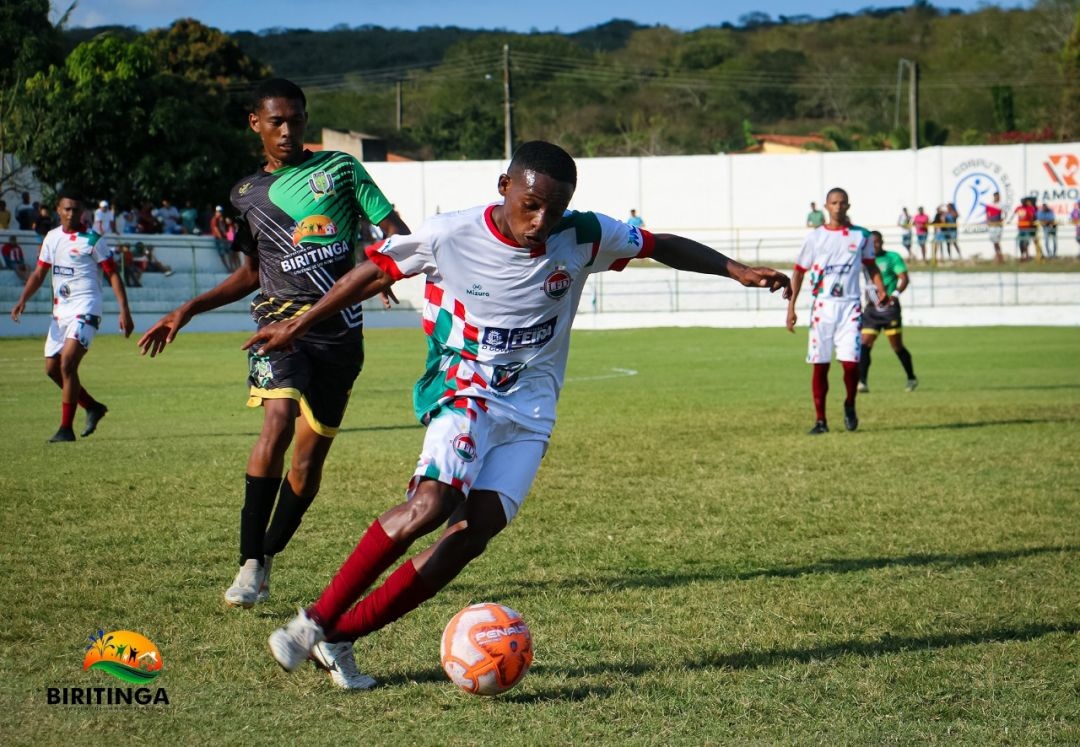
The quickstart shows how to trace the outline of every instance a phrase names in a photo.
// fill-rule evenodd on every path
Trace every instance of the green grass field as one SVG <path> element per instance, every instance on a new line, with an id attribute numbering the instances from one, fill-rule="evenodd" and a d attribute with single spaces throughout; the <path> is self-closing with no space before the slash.
<path id="1" fill-rule="evenodd" d="M 74 444 L 45 445 L 59 418 L 59 391 L 42 375 L 41 340 L 0 340 L 0 405 L 5 464 L 0 474 L 0 588 L 9 620 L 0 633 L 0 733 L 5 744 L 738 744 L 1076 744 L 1080 736 L 1080 329 L 908 329 L 921 388 L 906 395 L 902 370 L 883 342 L 878 350 L 857 434 L 842 431 L 840 370 L 832 371 L 831 435 L 813 438 L 804 331 L 690 329 L 577 333 L 551 450 L 520 516 L 454 584 L 413 614 L 357 644 L 357 659 L 383 686 L 366 693 L 342 693 L 312 667 L 285 675 L 266 652 L 266 635 L 317 594 L 374 516 L 401 496 L 423 436 L 411 416 L 409 390 L 423 358 L 419 331 L 370 331 L 365 369 L 325 474 L 322 494 L 274 570 L 271 602 L 249 611 L 227 609 L 220 596 L 235 572 L 237 525 L 245 460 L 260 426 L 260 412 L 245 408 L 243 336 L 183 334 L 162 359 L 139 358 L 132 341 L 100 337 L 83 365 L 83 384 L 112 408 L 95 436 Z M 537 660 L 520 687 L 493 700 L 461 694 L 440 672 L 437 647 L 443 626 L 461 606 L 490 599 L 521 611 L 533 631 Z M 101 672 L 80 670 L 87 638 L 98 629 L 140 631 L 161 648 L 170 706 L 118 707 L 48 706 L 45 688 L 124 685 Z"/>

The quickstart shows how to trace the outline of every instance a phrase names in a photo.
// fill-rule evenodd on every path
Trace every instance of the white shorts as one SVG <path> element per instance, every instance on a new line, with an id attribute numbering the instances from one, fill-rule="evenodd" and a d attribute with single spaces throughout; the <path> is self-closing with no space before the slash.
<path id="1" fill-rule="evenodd" d="M 1000 226 L 991 226 L 988 230 L 988 236 L 991 243 L 1000 243 L 1004 229 Z"/>
<path id="2" fill-rule="evenodd" d="M 525 429 L 513 421 L 472 406 L 467 411 L 445 407 L 428 425 L 421 454 L 406 495 L 411 499 L 422 478 L 434 479 L 458 489 L 467 496 L 471 490 L 493 491 L 499 495 L 508 523 L 514 518 L 528 493 L 547 448 L 548 439 L 546 435 Z"/>
<path id="3" fill-rule="evenodd" d="M 60 354 L 67 339 L 75 339 L 84 349 L 88 349 L 98 330 L 101 318 L 98 316 L 86 314 L 79 314 L 74 316 L 59 318 L 53 317 L 44 347 L 44 357 L 49 358 Z"/>
<path id="4" fill-rule="evenodd" d="M 834 351 L 837 359 L 841 361 L 857 362 L 860 358 L 861 348 L 861 330 L 862 310 L 860 301 L 843 299 L 833 300 L 815 299 L 812 307 L 807 358 L 808 363 L 814 364 L 831 362 Z"/>

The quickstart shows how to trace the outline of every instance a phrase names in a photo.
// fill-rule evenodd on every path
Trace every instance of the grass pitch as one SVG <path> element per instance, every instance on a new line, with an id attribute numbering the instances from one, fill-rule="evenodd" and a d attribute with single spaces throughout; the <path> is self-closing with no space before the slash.
<path id="1" fill-rule="evenodd" d="M 877 346 L 870 393 L 859 397 L 860 431 L 842 432 L 840 371 L 832 371 L 831 434 L 813 438 L 805 335 L 776 330 L 660 330 L 577 333 L 552 446 L 520 517 L 450 587 L 410 616 L 358 643 L 357 659 L 383 686 L 368 693 L 342 693 L 313 668 L 283 674 L 266 652 L 266 635 L 321 589 L 373 517 L 401 496 L 423 436 L 411 415 L 409 391 L 423 358 L 417 330 L 370 331 L 367 365 L 327 466 L 322 493 L 274 570 L 271 601 L 250 611 L 226 609 L 220 596 L 234 574 L 244 463 L 260 426 L 260 412 L 245 409 L 243 335 L 182 334 L 162 359 L 140 359 L 132 341 L 100 337 L 82 367 L 84 386 L 111 407 L 96 435 L 74 444 L 45 445 L 59 418 L 59 391 L 42 375 L 41 340 L 0 340 L 0 401 L 5 462 L 0 474 L 0 588 L 8 613 L 0 637 L 0 731 L 6 744 L 604 744 L 867 743 L 1063 744 L 1080 742 L 1080 450 L 1080 329 L 908 329 L 921 388 L 906 395 L 902 370 L 884 340 Z M 522 613 L 533 631 L 537 662 L 518 688 L 492 700 L 456 691 L 438 668 L 438 642 L 445 621 L 469 602 L 504 602 Z M 169 706 L 47 706 L 45 688 L 125 686 L 102 672 L 80 670 L 87 637 L 99 629 L 140 631 L 161 648 Z"/>

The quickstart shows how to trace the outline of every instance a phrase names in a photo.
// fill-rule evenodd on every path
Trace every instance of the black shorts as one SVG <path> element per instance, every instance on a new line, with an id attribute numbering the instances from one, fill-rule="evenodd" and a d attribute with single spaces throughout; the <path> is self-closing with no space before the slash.
<path id="1" fill-rule="evenodd" d="M 362 333 L 358 330 L 342 338 L 330 341 L 316 337 L 305 336 L 295 341 L 293 349 L 288 351 L 273 351 L 265 355 L 258 355 L 254 349 L 249 350 L 249 368 L 248 381 L 250 388 L 249 407 L 260 407 L 264 399 L 292 399 L 298 402 L 303 416 L 312 429 L 319 435 L 332 438 L 336 436 L 350 398 L 352 386 L 363 366 L 364 354 Z"/>
<path id="2" fill-rule="evenodd" d="M 862 333 L 877 334 L 883 331 L 888 335 L 894 335 L 901 332 L 901 306 L 898 298 L 893 297 L 892 302 L 889 306 L 882 308 L 872 303 L 867 303 L 864 307 L 862 317 Z"/>

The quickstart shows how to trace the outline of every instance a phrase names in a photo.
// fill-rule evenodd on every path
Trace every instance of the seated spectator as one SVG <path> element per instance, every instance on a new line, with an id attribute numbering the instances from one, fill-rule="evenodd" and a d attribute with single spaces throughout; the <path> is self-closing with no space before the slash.
<path id="1" fill-rule="evenodd" d="M 10 226 L 12 216 L 7 207 L 6 201 L 0 199 L 0 230 L 7 230 Z"/>
<path id="2" fill-rule="evenodd" d="M 141 271 L 136 264 L 131 247 L 127 244 L 121 244 L 117 248 L 118 261 L 121 267 L 124 282 L 126 287 L 141 287 Z"/>
<path id="3" fill-rule="evenodd" d="M 15 218 L 19 229 L 25 231 L 32 230 L 38 211 L 38 207 L 37 203 L 31 203 L 29 192 L 23 192 L 21 196 L 22 201 L 15 211 Z"/>
<path id="4" fill-rule="evenodd" d="M 44 237 L 56 224 L 53 219 L 52 214 L 48 207 L 43 205 L 38 208 L 38 213 L 34 220 L 33 229 L 39 236 Z"/>
<path id="5" fill-rule="evenodd" d="M 136 232 L 142 234 L 150 234 L 161 233 L 161 225 L 156 218 L 149 202 L 143 202 L 138 212 L 136 220 Z"/>
<path id="6" fill-rule="evenodd" d="M 161 203 L 161 207 L 154 211 L 154 215 L 161 227 L 161 232 L 168 234 L 179 234 L 183 231 L 180 221 L 180 214 L 176 207 L 172 205 L 168 199 L 162 199 Z"/>
<path id="7" fill-rule="evenodd" d="M 16 236 L 12 235 L 7 242 L 0 249 L 0 253 L 2 253 L 3 262 L 6 269 L 14 271 L 21 281 L 25 282 L 29 274 L 29 270 L 26 265 L 23 250 L 19 244 Z"/>
<path id="8" fill-rule="evenodd" d="M 93 214 L 92 227 L 95 232 L 101 235 L 118 233 L 117 228 L 113 212 L 107 200 L 101 200 L 97 208 Z"/>
<path id="9" fill-rule="evenodd" d="M 182 233 L 187 234 L 199 234 L 198 221 L 198 211 L 193 205 L 191 200 L 185 200 L 185 206 L 180 212 L 180 221 L 182 228 Z"/>
<path id="10" fill-rule="evenodd" d="M 162 273 L 166 276 L 172 276 L 173 270 L 168 266 L 159 261 L 154 254 L 154 247 L 150 245 L 144 245 L 140 242 L 136 244 L 137 251 L 141 247 L 143 256 L 145 261 L 145 272 Z"/>

